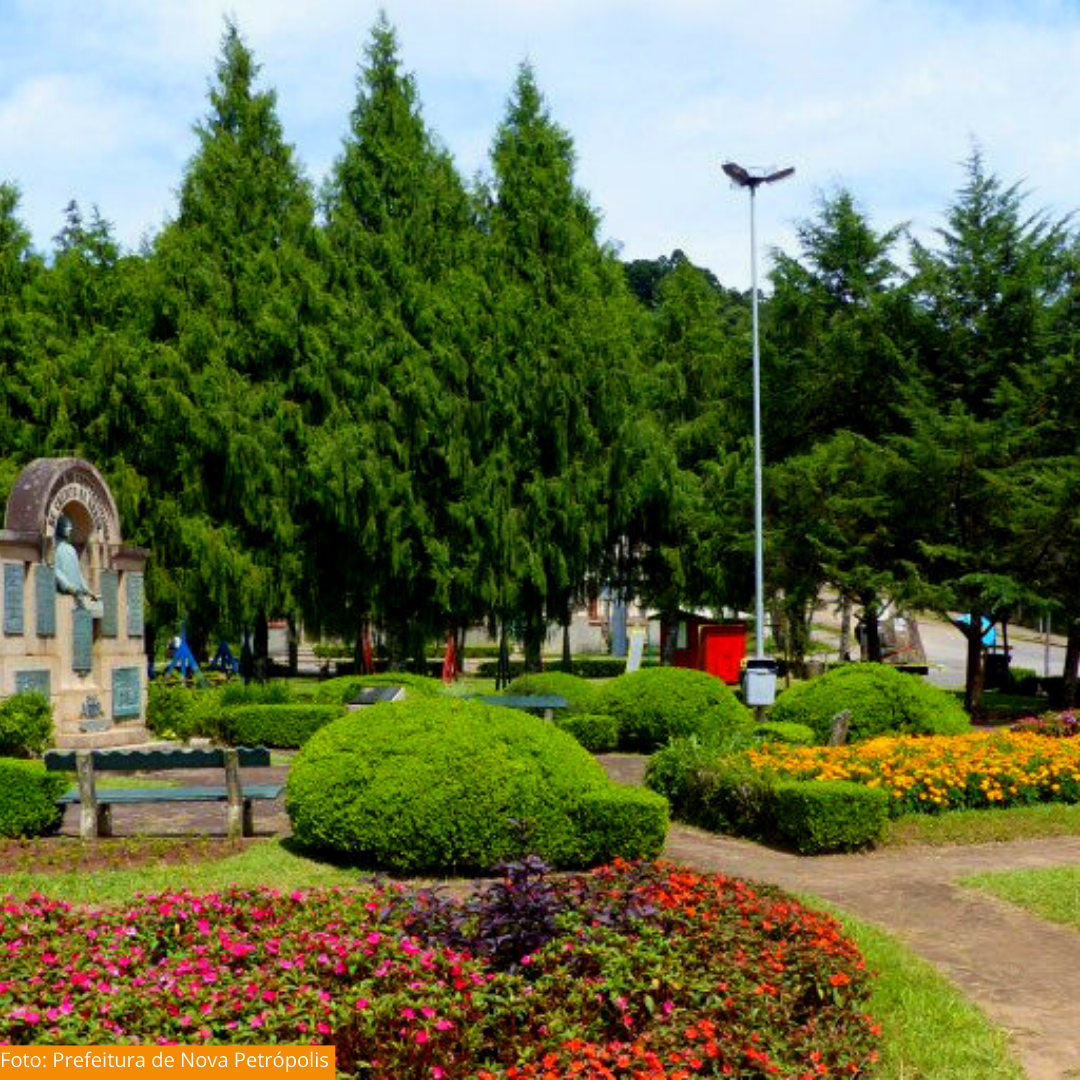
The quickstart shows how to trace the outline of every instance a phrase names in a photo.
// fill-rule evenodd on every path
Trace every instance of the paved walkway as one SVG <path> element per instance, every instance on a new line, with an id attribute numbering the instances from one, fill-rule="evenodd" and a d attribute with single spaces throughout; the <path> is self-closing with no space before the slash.
<path id="1" fill-rule="evenodd" d="M 665 850 L 667 857 L 703 869 L 777 884 L 791 890 L 821 896 L 854 915 L 897 936 L 946 975 L 998 1025 L 1010 1033 L 1029 1080 L 1080 1080 L 1080 933 L 1044 922 L 986 895 L 955 885 L 959 878 L 975 873 L 1080 863 L 1080 837 L 940 848 L 914 846 L 854 855 L 805 858 L 676 824 L 671 830 Z M 118 835 L 186 833 L 224 835 L 225 807 L 205 804 L 170 805 L 164 822 L 161 805 L 119 806 L 113 812 Z M 282 799 L 256 806 L 256 835 L 281 835 L 289 830 Z M 640 783 L 645 759 L 630 755 L 606 755 L 600 759 L 611 774 L 621 782 Z M 251 783 L 284 780 L 287 769 L 274 768 L 246 773 Z M 217 782 L 219 778 L 206 771 L 170 774 L 183 784 Z M 77 811 L 69 808 L 63 832 L 77 834 Z"/>

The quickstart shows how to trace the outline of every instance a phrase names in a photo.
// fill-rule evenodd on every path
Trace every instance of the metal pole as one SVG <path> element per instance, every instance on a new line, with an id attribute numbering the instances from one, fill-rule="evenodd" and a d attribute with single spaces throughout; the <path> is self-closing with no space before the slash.
<path id="1" fill-rule="evenodd" d="M 749 185 L 752 288 L 752 362 L 755 517 L 755 637 L 756 659 L 765 658 L 764 641 L 763 550 L 763 502 L 762 479 L 760 376 L 760 368 L 755 206 L 756 185 Z"/>
<path id="2" fill-rule="evenodd" d="M 1044 641 L 1044 677 L 1049 678 L 1050 674 L 1050 615 L 1044 614 L 1043 619 Z"/>

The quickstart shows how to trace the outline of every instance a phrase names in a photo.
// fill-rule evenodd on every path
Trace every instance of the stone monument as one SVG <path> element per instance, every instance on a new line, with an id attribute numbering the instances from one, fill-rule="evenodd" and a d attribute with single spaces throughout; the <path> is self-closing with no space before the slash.
<path id="1" fill-rule="evenodd" d="M 73 458 L 45 458 L 32 461 L 18 477 L 9 497 L 0 542 L 3 584 L 0 648 L 0 696 L 31 689 L 46 693 L 52 700 L 56 743 L 63 747 L 113 746 L 145 741 L 146 664 L 143 634 L 143 582 L 148 551 L 123 544 L 116 504 L 101 474 L 88 462 Z"/>

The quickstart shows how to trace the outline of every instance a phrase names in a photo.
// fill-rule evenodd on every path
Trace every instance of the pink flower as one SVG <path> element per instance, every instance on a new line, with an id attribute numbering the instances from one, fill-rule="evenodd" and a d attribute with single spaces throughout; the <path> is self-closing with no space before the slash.
<path id="1" fill-rule="evenodd" d="M 426 1043 L 429 1038 L 428 1033 L 422 1029 L 416 1033 L 414 1037 L 416 1042 L 420 1044 Z"/>
<path id="2" fill-rule="evenodd" d="M 366 1009 L 369 1005 L 369 1001 L 363 998 L 357 999 L 356 1006 L 355 1004 L 356 1009 L 361 1010 Z"/>

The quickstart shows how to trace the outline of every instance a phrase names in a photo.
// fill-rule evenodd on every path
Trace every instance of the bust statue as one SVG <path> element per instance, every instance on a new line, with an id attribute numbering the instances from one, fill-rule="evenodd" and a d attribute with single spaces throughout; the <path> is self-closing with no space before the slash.
<path id="1" fill-rule="evenodd" d="M 62 514 L 56 526 L 55 572 L 58 592 L 74 596 L 77 607 L 84 609 L 88 607 L 87 600 L 97 601 L 98 597 L 90 589 L 83 576 L 77 552 L 70 539 L 73 530 L 72 521 Z"/>

